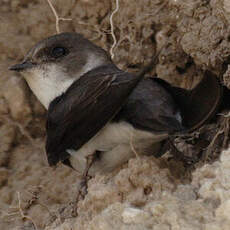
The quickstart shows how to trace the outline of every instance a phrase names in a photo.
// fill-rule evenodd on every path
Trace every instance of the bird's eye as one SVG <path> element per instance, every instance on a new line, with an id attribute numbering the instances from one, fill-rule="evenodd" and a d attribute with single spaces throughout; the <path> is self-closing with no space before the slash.
<path id="1" fill-rule="evenodd" d="M 57 58 L 64 56 L 67 54 L 67 50 L 65 48 L 61 47 L 56 47 L 52 49 L 51 53 L 52 57 Z"/>

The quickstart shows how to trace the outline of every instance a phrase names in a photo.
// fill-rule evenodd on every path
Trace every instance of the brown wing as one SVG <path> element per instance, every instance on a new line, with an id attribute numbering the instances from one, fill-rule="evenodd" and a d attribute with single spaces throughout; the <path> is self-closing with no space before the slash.
<path id="1" fill-rule="evenodd" d="M 68 158 L 67 149 L 78 149 L 97 133 L 109 121 L 110 121 L 119 110 L 141 77 L 132 75 L 118 70 L 115 74 L 93 73 L 83 76 L 77 81 L 62 95 L 54 100 L 51 104 L 48 111 L 47 126 L 47 137 L 46 148 L 49 165 L 55 165 L 58 161 L 62 161 Z"/>

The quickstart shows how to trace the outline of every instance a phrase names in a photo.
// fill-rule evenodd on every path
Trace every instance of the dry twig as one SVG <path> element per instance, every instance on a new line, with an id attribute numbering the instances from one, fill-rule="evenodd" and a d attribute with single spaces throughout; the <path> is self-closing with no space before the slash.
<path id="1" fill-rule="evenodd" d="M 59 24 L 60 21 L 69 21 L 73 19 L 67 18 L 60 18 L 57 13 L 57 12 L 54 7 L 50 0 L 47 0 L 48 3 L 55 17 L 56 21 L 56 30 L 58 34 L 60 33 L 60 29 Z"/>
<path id="2" fill-rule="evenodd" d="M 116 7 L 114 11 L 112 13 L 110 17 L 110 19 L 111 33 L 113 40 L 113 44 L 111 48 L 110 49 L 110 53 L 112 60 L 114 57 L 114 53 L 113 51 L 117 43 L 117 40 L 115 35 L 114 32 L 113 16 L 118 12 L 119 8 L 119 0 L 116 0 Z"/>
<path id="3" fill-rule="evenodd" d="M 18 200 L 18 209 L 22 219 L 26 219 L 31 221 L 35 229 L 38 230 L 37 226 L 33 220 L 30 216 L 25 215 L 22 209 L 21 204 L 20 192 L 17 192 Z"/>
<path id="4" fill-rule="evenodd" d="M 220 135 L 224 133 L 224 129 L 220 129 L 212 139 L 212 140 L 209 145 L 208 144 L 207 150 L 204 154 L 202 158 L 204 159 L 202 160 L 206 162 L 208 159 L 208 158 L 211 154 L 214 148 L 216 142 L 219 136 Z"/>
<path id="5" fill-rule="evenodd" d="M 130 138 L 130 146 L 131 150 L 135 155 L 138 159 L 140 158 L 138 153 L 135 148 L 133 144 L 133 133 L 131 133 Z"/>

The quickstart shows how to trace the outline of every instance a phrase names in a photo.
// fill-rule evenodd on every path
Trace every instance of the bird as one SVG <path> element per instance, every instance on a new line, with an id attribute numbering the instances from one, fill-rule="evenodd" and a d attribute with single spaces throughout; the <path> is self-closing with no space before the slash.
<path id="1" fill-rule="evenodd" d="M 91 42 L 80 34 L 75 32 L 66 32 L 51 36 L 37 43 L 26 55 L 21 63 L 13 65 L 8 69 L 20 72 L 37 98 L 47 110 L 46 135 L 46 153 L 49 165 L 54 166 L 59 162 L 66 164 L 83 174 L 87 168 L 89 175 L 110 172 L 119 167 L 133 157 L 140 154 L 149 155 L 157 154 L 161 150 L 162 142 L 175 133 L 182 133 L 186 130 L 191 130 L 199 127 L 214 114 L 221 98 L 221 88 L 215 77 L 210 72 L 205 75 L 204 80 L 195 89 L 190 91 L 172 86 L 168 83 L 158 78 L 144 78 L 142 74 L 135 74 L 123 71 L 115 65 L 106 51 Z M 214 97 L 210 101 L 204 100 L 204 91 L 207 95 L 207 89 L 211 84 L 216 91 Z M 92 155 L 94 160 L 90 167 L 88 161 Z M 195 102 L 202 106 L 201 113 Z"/>

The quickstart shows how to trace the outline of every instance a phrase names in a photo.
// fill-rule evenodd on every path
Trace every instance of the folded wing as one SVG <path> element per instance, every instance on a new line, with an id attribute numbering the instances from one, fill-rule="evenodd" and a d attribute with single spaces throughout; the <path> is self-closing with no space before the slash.
<path id="1" fill-rule="evenodd" d="M 94 72 L 85 75 L 71 85 L 71 86 L 65 93 L 54 100 L 50 105 L 48 110 L 47 127 L 47 134 L 46 149 L 48 161 L 50 165 L 55 165 L 58 161 L 62 161 L 68 158 L 67 149 L 78 149 L 83 145 L 99 131 L 103 127 L 109 122 L 120 109 L 131 92 L 140 80 L 140 76 L 136 76 L 117 70 L 109 74 L 102 71 Z"/>

